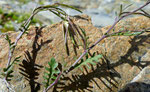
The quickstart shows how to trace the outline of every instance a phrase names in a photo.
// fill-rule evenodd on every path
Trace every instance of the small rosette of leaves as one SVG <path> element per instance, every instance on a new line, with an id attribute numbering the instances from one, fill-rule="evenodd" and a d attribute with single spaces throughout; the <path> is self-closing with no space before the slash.
<path id="1" fill-rule="evenodd" d="M 48 61 L 48 66 L 50 67 L 45 67 L 45 70 L 48 72 L 45 72 L 43 77 L 45 81 L 43 82 L 45 86 L 45 88 L 46 88 L 56 80 L 58 75 L 59 75 L 60 72 L 58 68 L 58 64 L 53 57 L 52 59 L 51 57 L 51 61 L 49 63 Z"/>
<path id="2" fill-rule="evenodd" d="M 98 61 L 99 63 L 99 59 L 103 57 L 102 56 L 101 54 L 95 56 L 95 53 L 89 58 L 88 54 L 86 54 L 86 59 L 84 60 L 85 59 L 81 59 L 81 62 L 74 67 L 76 68 L 80 68 L 82 72 L 83 70 L 83 66 L 87 67 L 88 69 L 92 68 L 88 65 L 90 64 L 94 66 L 94 64 L 95 66 Z"/>

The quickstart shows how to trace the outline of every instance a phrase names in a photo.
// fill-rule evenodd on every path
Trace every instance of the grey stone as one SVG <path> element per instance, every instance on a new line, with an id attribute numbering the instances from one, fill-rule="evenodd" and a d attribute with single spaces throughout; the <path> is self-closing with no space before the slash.
<path id="1" fill-rule="evenodd" d="M 148 84 L 141 82 L 135 82 L 131 83 L 125 86 L 126 87 L 119 91 L 120 92 L 150 92 L 150 84 Z"/>
<path id="2" fill-rule="evenodd" d="M 143 68 L 141 72 L 134 78 L 133 79 L 131 82 L 132 83 L 127 84 L 124 88 L 119 91 L 120 92 L 150 92 L 150 66 Z"/>
<path id="3" fill-rule="evenodd" d="M 13 86 L 8 83 L 3 79 L 0 78 L 0 92 L 15 92 L 13 88 Z"/>

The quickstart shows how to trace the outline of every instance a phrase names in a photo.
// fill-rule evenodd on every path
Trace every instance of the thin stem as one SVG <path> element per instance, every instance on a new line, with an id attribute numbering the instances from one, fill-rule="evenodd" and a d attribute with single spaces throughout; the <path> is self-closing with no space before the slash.
<path id="1" fill-rule="evenodd" d="M 149 30 L 150 30 L 150 28 L 145 28 L 147 29 L 139 30 L 133 30 L 129 32 L 150 32 L 150 31 L 146 31 Z M 122 30 L 124 31 L 120 31 L 109 34 L 107 34 L 107 37 L 110 36 L 114 35 L 118 33 L 121 33 L 128 32 L 128 30 Z"/>
<path id="2" fill-rule="evenodd" d="M 81 60 L 83 56 L 85 56 L 86 53 L 94 47 L 101 41 L 108 36 L 106 35 L 105 34 L 107 34 L 114 28 L 117 23 L 125 17 L 126 17 L 135 13 L 140 10 L 146 6 L 150 3 L 150 0 L 148 0 L 145 4 L 140 7 L 136 9 L 131 12 L 127 13 L 119 18 L 120 19 L 116 19 L 116 21 L 114 23 L 106 32 L 103 36 L 90 47 L 84 51 L 80 57 L 73 63 L 71 67 L 70 66 L 66 72 L 67 74 L 70 70 L 71 69 L 80 61 L 78 60 Z"/>
<path id="3" fill-rule="evenodd" d="M 56 84 L 59 80 L 62 74 L 62 72 L 60 72 L 60 73 L 57 77 L 57 78 L 51 85 L 46 88 L 43 92 L 46 92 Z"/>
<path id="4" fill-rule="evenodd" d="M 13 86 L 9 83 L 8 83 L 6 79 L 3 79 L 4 82 L 8 90 L 12 92 L 16 92 L 10 87 Z"/>
<path id="5" fill-rule="evenodd" d="M 8 59 L 7 68 L 9 66 L 14 52 L 15 48 L 16 47 L 19 40 L 25 32 L 27 29 L 26 29 L 29 25 L 31 21 L 31 20 L 35 14 L 32 14 L 29 19 L 25 22 L 23 27 L 25 28 L 20 29 L 21 31 L 19 35 L 17 37 L 14 44 L 9 48 L 9 55 Z"/>
<path id="6" fill-rule="evenodd" d="M 133 13 L 133 14 L 138 15 L 142 15 L 146 17 L 150 18 L 150 15 L 147 13 L 135 12 L 137 13 Z M 122 15 L 130 12 L 124 12 L 122 13 L 120 14 Z M 145 12 L 145 11 L 144 10 L 144 12 Z"/>

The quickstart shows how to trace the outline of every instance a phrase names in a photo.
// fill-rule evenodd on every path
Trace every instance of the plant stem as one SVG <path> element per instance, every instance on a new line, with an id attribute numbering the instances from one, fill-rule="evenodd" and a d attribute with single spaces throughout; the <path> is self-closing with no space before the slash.
<path id="1" fill-rule="evenodd" d="M 66 72 L 67 74 L 79 61 L 80 60 L 81 60 L 83 56 L 85 56 L 86 53 L 94 47 L 101 41 L 108 36 L 106 35 L 105 34 L 108 34 L 115 26 L 119 21 L 126 17 L 135 13 L 143 8 L 149 4 L 150 4 L 150 0 L 148 0 L 145 4 L 140 7 L 136 9 L 131 12 L 127 13 L 119 18 L 120 19 L 117 18 L 113 25 L 110 27 L 103 36 L 90 47 L 84 51 L 78 59 L 73 63 L 71 67 L 70 66 Z"/>
<path id="2" fill-rule="evenodd" d="M 57 78 L 51 85 L 46 88 L 43 92 L 46 92 L 56 84 L 59 80 L 62 74 L 62 72 L 60 72 L 60 73 L 57 77 Z"/>
<path id="3" fill-rule="evenodd" d="M 8 60 L 7 67 L 10 65 L 11 61 L 15 48 L 16 47 L 19 40 L 26 31 L 31 22 L 31 21 L 33 17 L 37 12 L 35 14 L 34 12 L 24 24 L 22 29 L 18 29 L 21 31 L 19 35 L 17 37 L 14 44 L 13 43 L 12 47 L 9 48 L 9 53 Z"/>

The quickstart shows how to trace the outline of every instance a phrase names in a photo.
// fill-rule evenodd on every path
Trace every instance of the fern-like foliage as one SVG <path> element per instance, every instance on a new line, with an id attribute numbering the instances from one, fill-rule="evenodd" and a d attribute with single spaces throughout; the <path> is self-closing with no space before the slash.
<path id="1" fill-rule="evenodd" d="M 45 86 L 46 90 L 47 89 L 49 85 L 53 83 L 57 78 L 57 77 L 60 72 L 58 68 L 58 64 L 53 57 L 52 59 L 51 57 L 51 61 L 49 62 L 48 63 L 49 67 L 45 67 L 45 70 L 48 72 L 45 72 L 43 77 L 45 81 L 43 82 Z"/>
<path id="2" fill-rule="evenodd" d="M 86 54 L 86 59 L 85 60 L 83 59 L 80 60 L 82 61 L 73 68 L 80 68 L 82 72 L 83 70 L 83 66 L 87 67 L 88 69 L 92 68 L 89 66 L 89 64 L 94 65 L 96 65 L 96 62 L 99 62 L 99 59 L 103 57 L 102 56 L 101 54 L 95 56 L 95 53 L 89 58 L 88 54 Z"/>
<path id="3" fill-rule="evenodd" d="M 11 80 L 13 76 L 12 72 L 13 74 L 14 70 L 13 72 L 13 65 L 18 63 L 15 63 L 20 61 L 19 58 L 20 60 L 21 56 L 18 57 L 16 57 L 13 61 L 8 67 L 4 68 L 3 67 L 3 72 L 1 74 L 7 81 L 11 81 Z"/>

